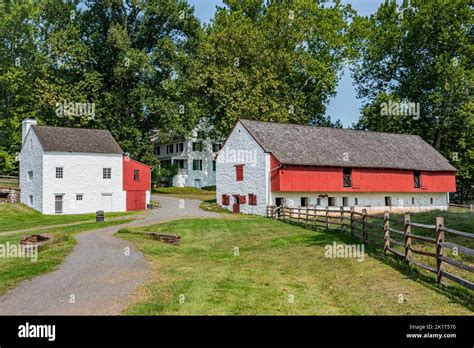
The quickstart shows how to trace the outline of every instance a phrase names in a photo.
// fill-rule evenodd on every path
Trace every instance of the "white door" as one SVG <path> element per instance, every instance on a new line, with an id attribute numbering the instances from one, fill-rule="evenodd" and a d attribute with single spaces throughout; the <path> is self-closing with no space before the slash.
<path id="1" fill-rule="evenodd" d="M 102 194 L 101 199 L 101 210 L 103 210 L 105 212 L 110 211 L 108 212 L 112 211 L 112 194 Z"/>
<path id="2" fill-rule="evenodd" d="M 195 188 L 201 188 L 201 180 L 199 179 L 195 179 Z"/>

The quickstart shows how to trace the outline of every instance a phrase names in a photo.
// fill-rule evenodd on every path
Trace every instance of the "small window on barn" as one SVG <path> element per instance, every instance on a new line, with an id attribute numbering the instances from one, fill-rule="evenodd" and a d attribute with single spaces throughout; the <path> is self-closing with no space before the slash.
<path id="1" fill-rule="evenodd" d="M 345 207 L 349 206 L 349 198 L 347 197 L 343 197 L 343 206 Z"/>
<path id="2" fill-rule="evenodd" d="M 351 187 L 352 185 L 351 175 L 352 171 L 351 168 L 343 168 L 343 186 L 346 187 Z"/>
<path id="3" fill-rule="evenodd" d="M 29 195 L 29 205 L 32 206 L 34 201 L 33 200 L 33 195 Z"/>
<path id="4" fill-rule="evenodd" d="M 392 206 L 392 201 L 390 196 L 386 196 L 385 199 L 385 206 Z"/>
<path id="5" fill-rule="evenodd" d="M 29 142 L 29 149 L 32 150 L 33 146 L 33 139 L 30 139 Z"/>
<path id="6" fill-rule="evenodd" d="M 421 172 L 419 171 L 414 171 L 414 188 L 420 188 L 421 186 Z"/>
<path id="7" fill-rule="evenodd" d="M 211 170 L 216 171 L 216 160 L 213 160 L 212 165 L 213 165 L 213 169 Z"/>
<path id="8" fill-rule="evenodd" d="M 413 197 L 412 196 L 411 201 L 412 205 L 415 205 L 415 198 Z"/>
<path id="9" fill-rule="evenodd" d="M 32 181 L 33 179 L 33 171 L 28 171 L 27 181 Z"/>
<path id="10" fill-rule="evenodd" d="M 328 206 L 336 206 L 336 198 L 334 197 L 328 197 Z"/>
<path id="11" fill-rule="evenodd" d="M 243 181 L 244 176 L 243 169 L 244 169 L 244 165 L 237 165 L 235 166 L 236 172 L 236 181 Z"/>
<path id="12" fill-rule="evenodd" d="M 111 179 L 111 168 L 103 168 L 103 179 Z"/>
<path id="13" fill-rule="evenodd" d="M 433 205 L 434 199 L 433 201 L 433 197 L 430 197 L 430 204 Z"/>
<path id="14" fill-rule="evenodd" d="M 321 205 L 321 198 L 317 198 L 316 203 L 317 206 Z"/>
<path id="15" fill-rule="evenodd" d="M 82 201 L 83 199 L 83 194 L 76 194 L 76 200 L 78 201 Z"/>
<path id="16" fill-rule="evenodd" d="M 354 198 L 354 205 L 357 206 L 358 204 L 358 198 L 356 198 L 358 197 Z"/>
<path id="17" fill-rule="evenodd" d="M 308 197 L 301 197 L 301 202 L 300 206 L 303 207 L 307 207 L 308 205 L 308 199 L 309 201 Z"/>
<path id="18" fill-rule="evenodd" d="M 140 171 L 137 169 L 135 169 L 134 172 L 134 181 L 139 181 L 140 179 Z"/>
<path id="19" fill-rule="evenodd" d="M 202 170 L 202 160 L 193 160 L 193 170 L 195 171 Z"/>
<path id="20" fill-rule="evenodd" d="M 56 172 L 55 170 L 56 178 L 61 179 L 63 178 L 63 167 L 56 167 Z"/>

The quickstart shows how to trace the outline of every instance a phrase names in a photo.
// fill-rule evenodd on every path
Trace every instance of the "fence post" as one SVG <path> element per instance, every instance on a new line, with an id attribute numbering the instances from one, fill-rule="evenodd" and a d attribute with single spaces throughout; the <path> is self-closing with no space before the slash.
<path id="1" fill-rule="evenodd" d="M 385 211 L 384 214 L 384 254 L 388 253 L 387 252 L 387 249 L 390 248 L 390 242 L 389 237 L 390 239 L 389 228 L 389 211 Z"/>
<path id="2" fill-rule="evenodd" d="M 444 226 L 444 218 L 442 217 L 436 217 L 436 247 L 437 269 L 437 284 L 441 284 L 443 267 L 444 265 L 442 259 L 444 252 L 444 248 L 442 244 L 444 241 L 445 237 L 443 228 Z"/>
<path id="3" fill-rule="evenodd" d="M 410 237 L 411 231 L 411 225 L 410 214 L 405 214 L 404 219 L 404 237 L 405 257 L 405 261 L 409 264 L 410 264 L 411 256 L 411 235 Z"/>
<path id="4" fill-rule="evenodd" d="M 315 206 L 314 211 L 313 223 L 316 229 L 317 224 L 316 219 L 317 221 L 317 209 Z"/>
<path id="5" fill-rule="evenodd" d="M 473 212 L 474 210 L 474 205 L 472 204 L 470 204 L 470 211 Z"/>
<path id="6" fill-rule="evenodd" d="M 351 226 L 350 228 L 352 237 L 354 234 L 354 227 L 355 223 L 354 216 L 354 207 L 351 207 L 350 210 L 350 221 Z"/>
<path id="7" fill-rule="evenodd" d="M 343 216 L 344 212 L 343 210 L 343 206 L 341 206 L 340 209 L 340 218 L 341 228 L 341 232 L 344 232 L 345 228 Z"/>
<path id="8" fill-rule="evenodd" d="M 326 230 L 330 229 L 329 228 L 329 209 L 327 205 L 326 207 L 325 214 L 325 218 Z"/>
<path id="9" fill-rule="evenodd" d="M 296 222 L 300 223 L 301 209 L 301 207 L 299 207 L 298 210 L 298 221 Z"/>
<path id="10" fill-rule="evenodd" d="M 368 243 L 368 236 L 366 220 L 367 218 L 367 209 L 363 208 L 365 209 L 362 209 L 362 232 L 363 242 L 366 246 Z"/>

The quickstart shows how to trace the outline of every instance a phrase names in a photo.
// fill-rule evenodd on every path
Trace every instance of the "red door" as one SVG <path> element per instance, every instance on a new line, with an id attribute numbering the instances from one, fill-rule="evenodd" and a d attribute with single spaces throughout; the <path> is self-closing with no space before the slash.
<path id="1" fill-rule="evenodd" d="M 233 195 L 234 202 L 233 205 L 233 213 L 240 213 L 240 203 L 239 196 L 237 195 Z"/>
<path id="2" fill-rule="evenodd" d="M 127 211 L 138 210 L 144 210 L 146 207 L 146 191 L 140 191 L 127 191 Z"/>

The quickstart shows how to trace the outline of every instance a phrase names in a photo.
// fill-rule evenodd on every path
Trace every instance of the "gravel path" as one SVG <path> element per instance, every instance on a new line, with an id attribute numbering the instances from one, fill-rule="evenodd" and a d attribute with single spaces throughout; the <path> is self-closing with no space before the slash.
<path id="1" fill-rule="evenodd" d="M 145 226 L 161 222 L 189 217 L 219 217 L 220 214 L 202 211 L 199 207 L 200 201 L 183 199 L 154 195 L 153 199 L 160 203 L 161 208 L 149 211 L 142 217 L 130 223 L 80 233 L 76 235 L 78 243 L 72 252 L 65 260 L 58 270 L 26 281 L 5 295 L 0 297 L 0 315 L 118 315 L 131 301 L 133 291 L 148 278 L 148 267 L 142 254 L 134 248 L 133 244 L 113 236 L 120 228 L 127 227 Z"/>

